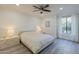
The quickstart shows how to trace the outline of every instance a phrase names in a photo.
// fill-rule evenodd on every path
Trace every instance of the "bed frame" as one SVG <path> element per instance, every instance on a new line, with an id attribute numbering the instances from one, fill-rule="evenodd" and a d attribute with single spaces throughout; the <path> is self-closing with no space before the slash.
<path id="1" fill-rule="evenodd" d="M 25 47 L 33 54 L 34 54 L 31 50 L 22 43 L 21 38 L 20 40 L 20 44 L 21 44 Z"/>
<path id="2" fill-rule="evenodd" d="M 35 54 L 42 54 L 40 53 L 42 52 L 51 45 L 53 44 L 53 42 L 51 43 L 39 52 L 37 53 Z M 21 39 L 20 38 L 20 43 L 29 50 L 32 54 L 34 54 L 36 53 L 34 53 L 26 46 L 24 46 L 26 45 L 22 43 Z"/>
<path id="3" fill-rule="evenodd" d="M 23 43 L 21 40 L 21 36 L 20 35 L 25 32 L 29 32 L 27 31 L 21 31 L 23 32 L 19 32 L 18 36 L 19 34 L 20 44 L 21 44 L 25 47 L 33 54 L 34 54 L 36 53 L 34 53 L 24 44 Z M 51 43 L 39 52 L 37 53 L 36 54 L 41 54 L 41 52 L 45 50 L 47 48 L 52 44 L 53 44 L 53 42 Z"/>

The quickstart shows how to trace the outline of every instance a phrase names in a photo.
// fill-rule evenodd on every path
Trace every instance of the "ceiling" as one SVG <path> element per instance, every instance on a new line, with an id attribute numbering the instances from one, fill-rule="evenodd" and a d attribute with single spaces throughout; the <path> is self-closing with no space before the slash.
<path id="1" fill-rule="evenodd" d="M 60 15 L 64 16 L 62 15 L 67 15 L 78 14 L 79 12 L 79 4 L 63 4 L 65 5 L 62 4 L 60 5 L 54 5 L 55 10 L 56 14 Z M 59 10 L 59 8 L 63 8 L 63 10 Z"/>
<path id="2" fill-rule="evenodd" d="M 79 5 L 77 4 L 50 4 L 50 7 L 47 8 L 52 10 L 52 12 L 50 13 L 46 13 L 45 11 L 44 15 L 48 15 L 46 14 L 50 15 L 49 14 L 53 15 L 57 14 L 55 15 L 62 15 L 60 16 L 66 15 L 70 15 L 79 13 Z M 27 14 L 31 14 L 38 15 L 36 14 L 40 15 L 40 12 L 33 12 L 31 11 L 35 10 L 33 6 L 32 8 L 33 4 L 22 4 L 18 6 L 17 6 L 14 4 L 8 4 L 6 5 L 0 5 L 0 10 L 4 11 L 2 10 L 8 11 L 12 11 L 19 12 Z M 60 8 L 63 8 L 63 10 L 58 9 Z M 38 4 L 37 6 L 39 6 Z"/>

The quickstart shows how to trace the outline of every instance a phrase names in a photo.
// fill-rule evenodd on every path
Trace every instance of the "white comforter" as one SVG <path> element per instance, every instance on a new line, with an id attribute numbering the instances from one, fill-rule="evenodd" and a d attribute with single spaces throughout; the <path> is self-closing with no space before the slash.
<path id="1" fill-rule="evenodd" d="M 21 36 L 21 40 L 24 44 L 25 45 L 34 53 L 38 53 L 39 52 L 47 46 L 54 41 L 54 38 L 51 36 L 47 34 L 44 34 L 36 32 L 24 32 Z"/>

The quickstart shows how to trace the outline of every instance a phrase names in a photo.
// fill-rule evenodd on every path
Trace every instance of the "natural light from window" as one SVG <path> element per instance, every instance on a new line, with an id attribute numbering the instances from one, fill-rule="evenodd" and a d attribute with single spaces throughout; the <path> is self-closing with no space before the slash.
<path id="1" fill-rule="evenodd" d="M 71 17 L 63 17 L 62 19 L 61 17 L 61 22 L 62 26 L 61 24 L 62 28 L 62 33 L 65 33 L 70 34 L 71 32 Z"/>

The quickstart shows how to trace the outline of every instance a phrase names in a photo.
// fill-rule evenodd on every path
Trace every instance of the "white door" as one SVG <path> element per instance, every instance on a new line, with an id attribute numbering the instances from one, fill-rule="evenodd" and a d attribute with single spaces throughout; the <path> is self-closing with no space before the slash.
<path id="1" fill-rule="evenodd" d="M 58 22 L 59 22 L 58 28 L 59 26 L 58 30 L 58 34 L 59 38 L 62 38 L 75 41 L 78 41 L 78 36 L 77 38 L 78 34 L 78 29 L 77 25 L 78 27 L 77 21 L 78 23 L 77 19 L 78 20 L 76 16 L 70 16 L 66 17 L 61 17 Z"/>

